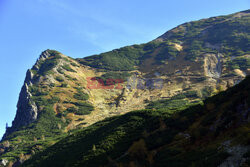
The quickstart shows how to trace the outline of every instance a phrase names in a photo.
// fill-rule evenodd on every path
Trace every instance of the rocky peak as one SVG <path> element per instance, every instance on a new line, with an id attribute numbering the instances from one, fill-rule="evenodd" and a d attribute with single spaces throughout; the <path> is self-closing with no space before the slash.
<path id="1" fill-rule="evenodd" d="M 51 54 L 48 52 L 51 50 L 48 49 L 43 52 L 41 54 L 39 58 L 39 60 L 44 60 L 50 56 Z"/>
<path id="2" fill-rule="evenodd" d="M 50 50 L 44 50 L 46 51 L 42 52 L 32 69 L 27 70 L 25 80 L 20 93 L 19 95 L 19 99 L 17 105 L 17 110 L 15 118 L 13 122 L 12 123 L 12 127 L 7 129 L 6 128 L 6 132 L 3 138 L 5 137 L 14 131 L 23 126 L 24 126 L 28 125 L 36 120 L 38 115 L 38 108 L 35 102 L 31 99 L 32 95 L 29 89 L 29 87 L 33 85 L 35 83 L 34 79 L 34 75 L 36 75 L 31 71 L 33 70 L 38 71 L 39 71 L 40 66 L 39 64 L 44 61 L 51 56 L 54 55 L 54 51 Z"/>
<path id="3" fill-rule="evenodd" d="M 39 66 L 40 63 L 44 61 L 51 56 L 55 55 L 55 51 L 56 53 L 57 51 L 46 49 L 48 50 L 43 51 L 37 60 L 35 64 L 32 69 L 37 70 L 38 71 L 40 67 Z"/>

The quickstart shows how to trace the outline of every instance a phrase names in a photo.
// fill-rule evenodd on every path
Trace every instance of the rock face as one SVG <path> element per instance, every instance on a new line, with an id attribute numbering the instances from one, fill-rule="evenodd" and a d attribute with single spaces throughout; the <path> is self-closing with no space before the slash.
<path id="1" fill-rule="evenodd" d="M 31 99 L 32 94 L 29 91 L 29 85 L 26 80 L 23 86 L 20 95 L 19 100 L 17 106 L 17 114 L 15 119 L 13 123 L 14 128 L 15 127 L 19 127 L 24 126 L 29 124 L 35 120 L 37 119 L 38 112 L 37 114 L 37 112 L 38 110 L 36 105 Z M 31 80 L 29 80 L 27 81 L 31 83 Z M 32 73 L 30 72 L 28 71 L 28 73 Z"/>
<path id="2" fill-rule="evenodd" d="M 6 166 L 8 164 L 8 160 L 4 159 L 0 161 L 0 165 Z"/>
<path id="3" fill-rule="evenodd" d="M 221 59 L 222 55 L 220 54 L 206 54 L 205 57 L 204 62 L 204 66 L 205 76 L 206 76 L 214 78 L 220 78 L 222 71 L 222 66 Z"/>
<path id="4" fill-rule="evenodd" d="M 35 81 L 34 80 L 34 75 L 31 70 L 28 70 L 26 74 L 26 76 L 23 87 L 22 88 L 20 93 L 18 102 L 17 107 L 17 113 L 15 118 L 12 124 L 12 127 L 17 128 L 27 125 L 31 123 L 37 119 L 38 114 L 38 110 L 37 106 L 34 101 L 31 100 L 32 95 L 29 89 L 29 86 L 32 86 Z M 46 51 L 42 52 L 39 58 L 36 62 L 32 69 L 39 70 L 39 63 L 40 63 L 50 57 L 50 55 L 49 50 L 44 50 Z"/>
<path id="5" fill-rule="evenodd" d="M 218 166 L 221 167 L 238 167 L 242 165 L 246 160 L 246 158 L 243 158 L 243 156 L 249 149 L 249 147 L 237 145 L 238 146 L 231 146 L 230 148 L 230 141 L 227 141 L 223 143 L 224 149 L 232 156 L 230 156 L 220 165 Z"/>
<path id="6" fill-rule="evenodd" d="M 28 70 L 26 74 L 26 78 L 23 86 L 20 93 L 18 102 L 17 107 L 17 112 L 14 120 L 12 123 L 12 128 L 8 129 L 7 130 L 5 136 L 7 135 L 16 129 L 23 126 L 27 125 L 31 123 L 37 119 L 38 111 L 36 104 L 31 99 L 32 95 L 29 90 L 29 86 L 32 85 L 32 81 L 33 75 L 31 71 L 32 70 Z"/>
<path id="7" fill-rule="evenodd" d="M 42 52 L 39 58 L 36 62 L 34 66 L 33 67 L 34 70 L 39 70 L 39 64 L 40 62 L 46 60 L 49 56 L 50 58 L 50 55 L 49 50 L 44 50 L 46 51 Z"/>
<path id="8" fill-rule="evenodd" d="M 20 93 L 19 96 L 19 98 L 17 106 L 17 110 L 15 118 L 13 122 L 12 121 L 12 126 L 11 128 L 7 128 L 5 135 L 4 134 L 3 139 L 11 133 L 20 127 L 28 125 L 36 120 L 38 115 L 38 108 L 35 102 L 31 99 L 32 95 L 29 89 L 29 87 L 33 85 L 34 79 L 33 80 L 34 75 L 32 72 L 32 70 L 28 70 L 26 74 L 26 77 Z M 39 64 L 42 60 L 43 61 L 49 57 L 50 55 L 47 49 L 46 51 L 42 52 L 42 53 L 36 63 L 33 67 L 33 69 L 39 70 Z"/>

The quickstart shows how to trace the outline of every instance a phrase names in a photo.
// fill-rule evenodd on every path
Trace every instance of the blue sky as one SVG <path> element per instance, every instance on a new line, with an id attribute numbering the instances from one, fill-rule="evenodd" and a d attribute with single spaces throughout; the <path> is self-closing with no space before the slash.
<path id="1" fill-rule="evenodd" d="M 41 52 L 46 49 L 55 49 L 67 55 L 75 58 L 87 56 L 107 51 L 127 45 L 144 43 L 152 40 L 172 28 L 187 21 L 196 20 L 213 16 L 229 14 L 250 8 L 250 0 L 211 0 L 207 1 L 193 0 L 180 0 L 178 1 L 170 0 L 86 0 L 0 0 L 0 80 L 1 78 L 0 86 L 1 90 L 0 99 L 0 137 L 4 133 L 6 122 L 10 125 L 15 115 L 18 96 L 25 77 L 26 70 L 32 67 Z"/>

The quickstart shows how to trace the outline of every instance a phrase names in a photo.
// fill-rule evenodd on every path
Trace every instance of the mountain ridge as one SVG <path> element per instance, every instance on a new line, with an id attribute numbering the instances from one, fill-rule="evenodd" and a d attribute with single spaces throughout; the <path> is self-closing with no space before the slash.
<path id="1" fill-rule="evenodd" d="M 105 118 L 125 114 L 131 111 L 143 109 L 150 105 L 159 108 L 163 107 L 175 111 L 190 104 L 194 104 L 206 98 L 230 87 L 238 83 L 250 74 L 250 45 L 249 10 L 225 16 L 219 16 L 183 24 L 171 30 L 149 43 L 124 47 L 108 52 L 83 58 L 73 59 L 57 51 L 47 50 L 43 52 L 35 64 L 27 73 L 23 87 L 20 93 L 16 116 L 11 127 L 7 129 L 0 146 L 0 159 L 7 159 L 8 161 L 21 163 L 31 156 L 45 149 L 71 133 L 75 130 L 87 127 Z M 203 29 L 208 25 L 214 25 L 207 32 Z M 108 85 L 107 79 L 114 79 Z M 117 79 L 123 81 L 122 83 L 116 82 Z"/>

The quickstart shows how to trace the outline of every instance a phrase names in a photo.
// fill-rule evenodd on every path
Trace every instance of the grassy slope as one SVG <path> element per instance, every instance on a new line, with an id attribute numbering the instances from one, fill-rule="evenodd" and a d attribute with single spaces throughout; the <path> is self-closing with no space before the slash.
<path id="1" fill-rule="evenodd" d="M 10 144 L 9 147 L 6 147 L 4 153 L 0 154 L 0 159 L 7 159 L 10 161 L 15 161 L 22 157 L 24 161 L 30 156 L 44 149 L 58 141 L 61 138 L 67 136 L 71 129 L 69 128 L 72 122 L 71 117 L 75 116 L 77 118 L 83 120 L 84 115 L 89 114 L 94 108 L 88 101 L 88 94 L 83 92 L 83 88 L 77 85 L 83 85 L 81 82 L 82 78 L 73 78 L 76 72 L 72 69 L 78 69 L 77 65 L 73 65 L 73 60 L 56 51 L 49 50 L 50 56 L 47 60 L 38 62 L 39 69 L 35 70 L 33 66 L 32 71 L 34 75 L 33 85 L 29 86 L 29 90 L 32 95 L 31 100 L 37 104 L 39 115 L 37 120 L 27 126 L 19 127 L 11 127 L 6 130 L 14 132 L 5 137 L 4 141 L 0 143 L 0 148 L 7 140 Z M 48 79 L 43 79 L 47 77 L 55 80 L 55 83 L 51 83 Z M 56 68 L 60 62 L 63 62 L 64 64 Z"/>
<path id="2" fill-rule="evenodd" d="M 250 126 L 249 122 L 245 122 L 246 118 L 242 117 L 241 112 L 249 110 L 250 98 L 250 79 L 249 77 L 238 85 L 226 91 L 205 100 L 203 104 L 195 105 L 173 114 L 167 110 L 144 110 L 131 112 L 125 115 L 107 119 L 77 132 L 72 135 L 65 138 L 43 152 L 36 155 L 30 160 L 26 161 L 23 166 L 107 166 L 111 165 L 132 166 L 171 166 L 203 166 L 207 167 L 216 166 L 223 162 L 229 155 L 221 146 L 222 142 L 229 140 L 235 145 L 249 145 L 250 137 Z M 243 104 L 246 105 L 239 111 L 239 106 Z M 214 129 L 210 128 L 217 124 Z M 244 156 L 249 156 L 249 153 Z"/>
<path id="3" fill-rule="evenodd" d="M 106 70 L 123 71 L 128 71 L 136 69 L 145 70 L 144 67 L 146 68 L 145 60 L 152 61 L 151 67 L 162 65 L 167 61 L 181 55 L 184 55 L 186 61 L 194 61 L 205 53 L 217 53 L 218 51 L 224 55 L 227 60 L 227 65 L 230 70 L 238 68 L 244 70 L 250 66 L 249 62 L 249 58 L 240 56 L 249 54 L 250 46 L 250 28 L 249 22 L 250 14 L 249 10 L 241 13 L 249 14 L 240 18 L 236 16 L 240 14 L 234 14 L 226 16 L 213 17 L 208 19 L 204 19 L 183 24 L 169 31 L 160 37 L 158 39 L 148 43 L 140 45 L 136 45 L 125 47 L 97 55 L 87 57 L 77 60 L 81 63 L 96 68 L 101 68 Z M 206 46 L 207 43 L 214 45 L 218 45 L 221 49 L 212 49 Z M 179 43 L 183 49 L 179 50 L 174 46 Z M 229 59 L 232 55 L 240 58 L 233 60 Z M 152 58 L 153 56 L 153 60 L 149 60 Z"/>

